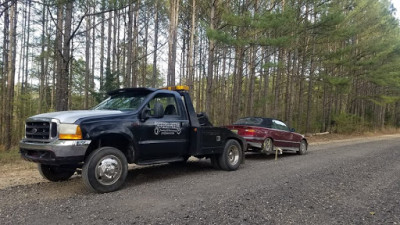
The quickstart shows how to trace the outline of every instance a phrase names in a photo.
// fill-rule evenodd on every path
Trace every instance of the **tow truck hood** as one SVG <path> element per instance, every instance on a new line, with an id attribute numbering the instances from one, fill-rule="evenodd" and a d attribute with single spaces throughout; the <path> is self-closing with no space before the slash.
<path id="1" fill-rule="evenodd" d="M 30 118 L 33 118 L 31 119 L 48 118 L 52 118 L 57 119 L 62 123 L 74 123 L 79 119 L 85 118 L 93 116 L 100 116 L 117 115 L 123 113 L 122 111 L 112 110 L 75 110 L 71 111 L 64 111 L 47 113 L 36 115 Z"/>

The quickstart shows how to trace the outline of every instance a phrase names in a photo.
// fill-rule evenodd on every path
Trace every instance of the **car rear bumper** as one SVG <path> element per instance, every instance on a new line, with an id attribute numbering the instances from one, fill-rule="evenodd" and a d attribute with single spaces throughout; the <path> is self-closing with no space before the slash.
<path id="1" fill-rule="evenodd" d="M 20 153 L 22 157 L 26 160 L 38 163 L 49 164 L 54 164 L 58 165 L 63 164 L 69 164 L 78 163 L 83 161 L 87 149 L 91 142 L 90 140 L 55 140 L 51 142 L 46 143 L 38 142 L 33 142 L 22 140 L 19 145 L 20 149 Z"/>

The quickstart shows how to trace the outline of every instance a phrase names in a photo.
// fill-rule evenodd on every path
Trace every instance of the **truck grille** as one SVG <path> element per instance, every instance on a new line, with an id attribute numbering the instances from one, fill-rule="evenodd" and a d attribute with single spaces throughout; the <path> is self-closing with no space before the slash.
<path id="1" fill-rule="evenodd" d="M 33 139 L 44 140 L 56 137 L 57 135 L 57 124 L 52 122 L 42 121 L 44 122 L 26 122 L 26 138 Z"/>

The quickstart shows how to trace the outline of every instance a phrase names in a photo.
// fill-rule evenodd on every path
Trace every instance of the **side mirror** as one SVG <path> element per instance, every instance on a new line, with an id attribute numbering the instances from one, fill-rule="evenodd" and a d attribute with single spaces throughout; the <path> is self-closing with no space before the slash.
<path id="1" fill-rule="evenodd" d="M 158 118 L 162 118 L 164 115 L 164 109 L 162 105 L 162 104 L 157 102 L 156 104 L 155 102 L 154 109 L 154 113 L 153 117 Z"/>
<path id="2" fill-rule="evenodd" d="M 150 108 L 147 106 L 145 106 L 141 112 L 140 114 L 140 118 L 142 122 L 143 122 L 149 118 L 149 116 Z"/>
<path id="3" fill-rule="evenodd" d="M 290 128 L 290 132 L 295 132 L 295 129 L 294 128 Z"/>

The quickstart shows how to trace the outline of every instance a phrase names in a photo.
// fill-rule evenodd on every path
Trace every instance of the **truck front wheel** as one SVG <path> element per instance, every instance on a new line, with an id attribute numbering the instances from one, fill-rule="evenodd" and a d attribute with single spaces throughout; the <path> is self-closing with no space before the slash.
<path id="1" fill-rule="evenodd" d="M 55 182 L 68 180 L 75 172 L 77 167 L 73 166 L 58 166 L 50 165 L 38 164 L 38 169 L 42 177 L 50 181 Z"/>
<path id="2" fill-rule="evenodd" d="M 128 170 L 128 165 L 127 160 L 125 156 L 122 152 L 115 148 L 111 147 L 101 147 L 90 154 L 82 169 L 82 177 L 85 184 L 90 190 L 101 193 L 110 192 L 117 190 L 123 185 L 127 176 Z"/>
<path id="3" fill-rule="evenodd" d="M 231 139 L 226 142 L 223 153 L 218 157 L 219 166 L 224 170 L 230 171 L 238 169 L 238 168 L 243 160 L 243 151 L 240 144 L 235 140 Z"/>

